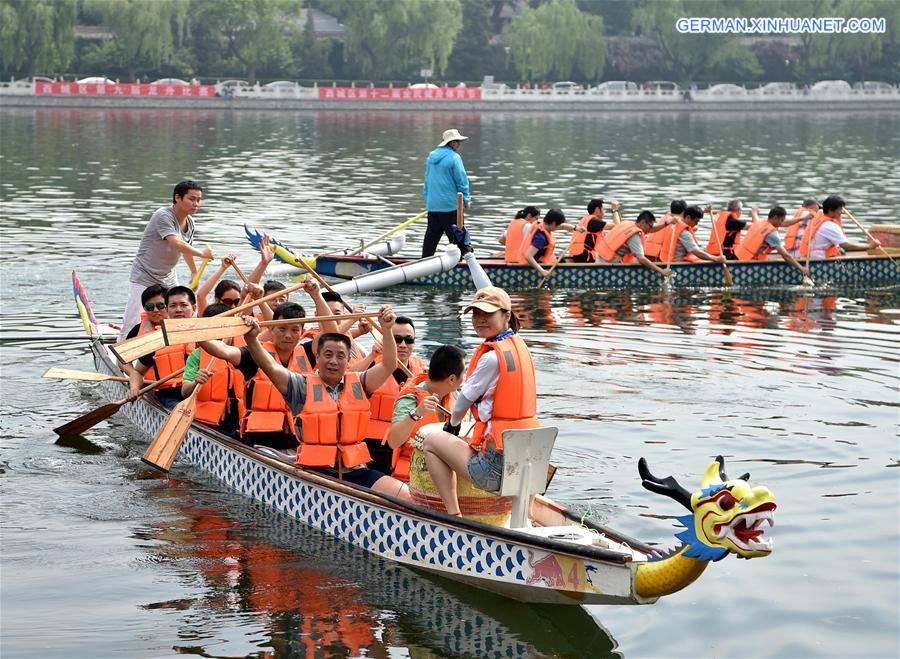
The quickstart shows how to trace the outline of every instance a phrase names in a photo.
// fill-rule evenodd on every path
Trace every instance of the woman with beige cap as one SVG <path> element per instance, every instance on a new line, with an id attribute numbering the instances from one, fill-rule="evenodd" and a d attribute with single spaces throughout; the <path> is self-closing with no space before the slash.
<path id="1" fill-rule="evenodd" d="M 464 313 L 472 312 L 472 324 L 475 332 L 485 340 L 476 350 L 471 360 L 450 419 L 441 431 L 433 432 L 426 436 L 424 446 L 426 466 L 449 514 L 461 515 L 456 490 L 456 476 L 461 475 L 479 488 L 491 492 L 499 492 L 503 465 L 502 433 L 506 429 L 537 428 L 535 371 L 532 358 L 523 340 L 516 334 L 519 324 L 507 292 L 491 285 L 477 291 Z M 471 438 L 461 440 L 458 436 L 462 419 L 470 408 L 476 421 Z"/>
<path id="2" fill-rule="evenodd" d="M 462 159 L 458 152 L 461 145 L 468 137 L 461 135 L 457 129 L 444 130 L 442 140 L 434 150 L 430 152 L 427 158 L 423 192 L 425 207 L 428 213 L 428 223 L 423 243 L 422 258 L 434 255 L 442 235 L 446 235 L 451 244 L 455 242 L 453 229 L 456 225 L 457 193 L 462 193 L 465 207 L 469 207 L 470 201 L 469 182 Z"/>

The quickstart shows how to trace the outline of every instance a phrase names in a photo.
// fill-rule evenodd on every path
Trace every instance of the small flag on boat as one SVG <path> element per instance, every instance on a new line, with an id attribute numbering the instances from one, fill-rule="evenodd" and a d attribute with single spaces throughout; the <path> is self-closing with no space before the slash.
<path id="1" fill-rule="evenodd" d="M 91 304 L 87 294 L 79 280 L 74 269 L 72 273 L 73 291 L 77 308 L 85 330 L 88 335 L 93 335 L 98 333 L 98 322 L 92 310 Z"/>

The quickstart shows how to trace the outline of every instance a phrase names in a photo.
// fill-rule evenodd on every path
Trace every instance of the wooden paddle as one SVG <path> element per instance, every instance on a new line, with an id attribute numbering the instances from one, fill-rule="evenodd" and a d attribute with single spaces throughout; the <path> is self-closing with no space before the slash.
<path id="1" fill-rule="evenodd" d="M 115 376 L 94 372 L 89 372 L 64 368 L 52 367 L 45 372 L 42 376 L 43 378 L 58 379 L 70 379 L 97 382 L 105 381 L 130 382 L 129 378 L 122 376 Z"/>
<path id="2" fill-rule="evenodd" d="M 121 363 L 129 363 L 140 357 L 154 352 L 166 346 L 163 335 L 162 330 L 155 331 L 120 342 L 109 348 Z M 252 309 L 254 306 L 301 289 L 305 285 L 301 282 L 290 287 L 281 290 L 275 291 L 256 300 L 240 305 L 221 314 L 221 316 L 233 316 Z"/>
<path id="3" fill-rule="evenodd" d="M 866 236 L 871 241 L 876 242 L 875 238 L 871 234 L 853 215 L 845 206 L 844 211 L 854 223 Z M 897 263 L 891 255 L 879 243 L 878 247 L 890 260 L 896 267 Z M 808 254 L 811 250 L 811 244 L 808 250 Z"/>
<path id="4" fill-rule="evenodd" d="M 196 415 L 197 395 L 204 384 L 198 383 L 188 397 L 177 404 L 141 458 L 143 462 L 166 473 L 169 471 L 177 455 L 181 445 Z M 206 367 L 207 370 L 211 370 L 216 362 L 217 357 L 212 357 Z"/>
<path id="5" fill-rule="evenodd" d="M 53 429 L 60 436 L 80 434 L 116 413 L 122 406 L 130 401 L 126 398 L 115 402 L 104 405 L 70 422 Z M 145 386 L 138 391 L 137 398 L 161 384 L 183 373 L 184 367 L 160 379 Z"/>
<path id="6" fill-rule="evenodd" d="M 193 275 L 190 281 L 189 286 L 190 289 L 195 292 L 198 289 L 202 275 L 209 263 L 211 262 L 212 258 L 207 258 L 202 261 L 200 266 L 197 270 Z"/>
<path id="7" fill-rule="evenodd" d="M 458 191 L 457 196 L 457 228 L 461 230 L 464 229 L 464 198 L 462 193 Z"/>
<path id="8" fill-rule="evenodd" d="M 215 339 L 222 339 L 241 336 L 247 333 L 251 328 L 243 322 L 243 318 L 233 317 L 213 317 L 203 318 L 167 319 L 162 320 L 162 329 L 165 340 L 167 346 L 198 342 Z M 261 327 L 274 327 L 309 324 L 314 323 L 377 317 L 378 313 L 371 312 L 367 313 L 357 313 L 265 321 L 259 323 Z"/>
<path id="9" fill-rule="evenodd" d="M 711 205 L 707 205 L 705 209 L 710 215 L 712 224 L 711 229 L 712 233 L 716 239 L 721 255 L 725 257 L 721 240 L 716 227 L 715 216 Z M 725 287 L 732 287 L 733 284 L 731 275 L 726 264 L 722 262 Z"/>
<path id="10" fill-rule="evenodd" d="M 563 248 L 561 246 L 559 253 L 555 255 L 555 260 L 551 267 L 547 273 L 540 281 L 537 288 L 542 288 L 545 283 L 550 277 L 560 262 L 563 254 L 568 250 L 568 245 Z M 574 231 L 570 237 L 569 244 L 571 244 L 571 241 L 574 236 Z"/>

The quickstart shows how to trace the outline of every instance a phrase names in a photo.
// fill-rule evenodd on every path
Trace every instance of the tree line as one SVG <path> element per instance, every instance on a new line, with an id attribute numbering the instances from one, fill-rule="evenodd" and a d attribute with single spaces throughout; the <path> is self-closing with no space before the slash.
<path id="1" fill-rule="evenodd" d="M 131 81 L 142 77 L 215 78 L 330 80 L 420 81 L 423 68 L 432 71 L 431 81 L 480 81 L 485 74 L 507 82 L 572 80 L 588 84 L 605 79 L 635 80 L 668 79 L 684 83 L 794 81 L 802 84 L 825 78 L 900 82 L 900 3 L 891 0 L 647 0 L 0 0 L 0 76 L 7 77 L 102 75 Z M 832 34 L 757 36 L 679 34 L 674 25 L 680 17 L 761 17 L 885 17 L 886 34 Z M 343 36 L 317 37 L 315 20 L 301 20 L 302 9 L 315 9 L 335 17 L 343 26 Z M 100 39 L 76 38 L 75 25 L 96 27 Z"/>

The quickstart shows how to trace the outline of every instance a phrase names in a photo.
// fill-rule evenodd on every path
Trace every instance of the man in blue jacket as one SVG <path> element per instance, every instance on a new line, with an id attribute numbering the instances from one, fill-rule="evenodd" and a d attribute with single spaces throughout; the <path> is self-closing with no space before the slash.
<path id="1" fill-rule="evenodd" d="M 468 138 L 460 134 L 456 128 L 444 131 L 442 141 L 427 157 L 423 192 L 425 207 L 428 213 L 428 224 L 423 243 L 422 256 L 426 257 L 434 254 L 442 235 L 446 235 L 450 243 L 457 243 L 454 229 L 456 222 L 456 205 L 457 193 L 462 192 L 466 209 L 470 205 L 469 183 L 462 159 L 458 152 L 462 142 Z"/>

